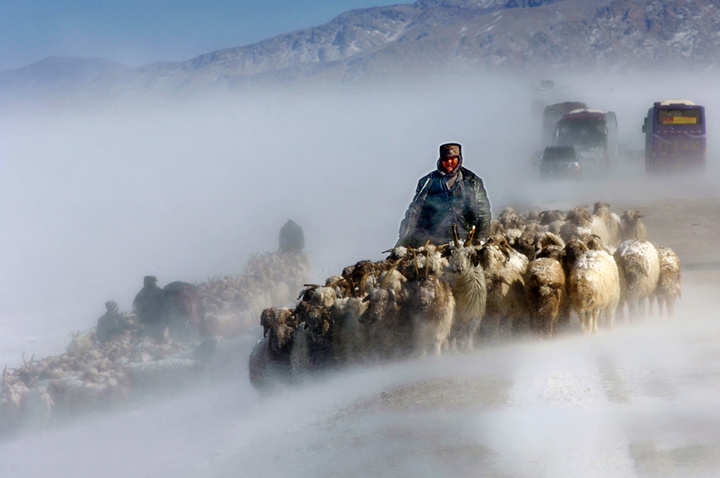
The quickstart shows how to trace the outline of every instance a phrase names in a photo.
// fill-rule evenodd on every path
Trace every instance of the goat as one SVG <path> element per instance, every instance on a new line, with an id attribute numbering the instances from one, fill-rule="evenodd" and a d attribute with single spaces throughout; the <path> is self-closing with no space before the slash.
<path id="1" fill-rule="evenodd" d="M 418 268 L 417 256 L 415 258 L 415 276 L 409 279 L 404 285 L 406 293 L 405 309 L 413 324 L 414 347 L 417 354 L 424 356 L 429 352 L 440 355 L 444 346 L 448 344 L 448 339 L 452 326 L 455 305 L 455 301 L 449 283 L 429 271 L 430 257 L 426 258 L 424 269 Z"/>
<path id="2" fill-rule="evenodd" d="M 482 319 L 485 313 L 487 294 L 485 276 L 482 267 L 477 264 L 476 251 L 471 245 L 475 230 L 473 226 L 465 242 L 461 244 L 457 235 L 457 228 L 453 224 L 454 247 L 450 249 L 447 273 L 455 302 L 455 314 L 450 335 L 450 344 L 452 348 L 465 351 L 472 351 L 474 347 L 474 337 Z"/>

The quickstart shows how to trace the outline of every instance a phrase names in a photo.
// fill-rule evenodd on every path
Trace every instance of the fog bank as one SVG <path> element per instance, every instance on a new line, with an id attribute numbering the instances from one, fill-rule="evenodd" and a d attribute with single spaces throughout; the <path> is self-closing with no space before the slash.
<path id="1" fill-rule="evenodd" d="M 52 108 L 46 112 L 0 117 L 0 214 L 6 227 L 0 239 L 6 262 L 0 280 L 1 335 L 14 338 L 3 350 L 3 361 L 18 359 L 21 352 L 48 354 L 46 334 L 55 335 L 54 347 L 64 347 L 69 331 L 89 329 L 104 311 L 104 301 L 114 300 L 127 311 L 146 274 L 157 275 L 161 286 L 177 279 L 196 283 L 216 275 L 239 275 L 252 253 L 276 250 L 279 227 L 291 217 L 304 228 L 316 282 L 361 259 L 377 259 L 394 243 L 400 221 L 420 177 L 434 168 L 438 145 L 449 140 L 463 143 L 464 165 L 483 177 L 495 214 L 504 206 L 562 207 L 599 201 L 717 194 L 717 157 L 715 137 L 708 133 L 709 165 L 707 175 L 678 178 L 647 178 L 630 159 L 615 177 L 576 184 L 536 182 L 531 165 L 532 154 L 539 147 L 540 121 L 532 103 L 581 100 L 593 107 L 617 111 L 621 141 L 628 150 L 642 150 L 641 122 L 651 102 L 670 97 L 684 97 L 706 105 L 711 132 L 720 123 L 715 105 L 720 95 L 712 78 L 556 78 L 553 90 L 539 91 L 539 78 L 477 77 L 418 83 L 258 92 L 153 103 L 117 104 L 110 101 L 97 108 Z"/>

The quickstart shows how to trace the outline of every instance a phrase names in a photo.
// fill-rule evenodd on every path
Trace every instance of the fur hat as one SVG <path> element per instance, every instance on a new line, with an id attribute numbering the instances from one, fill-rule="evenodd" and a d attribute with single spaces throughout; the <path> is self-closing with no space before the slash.
<path id="1" fill-rule="evenodd" d="M 455 156 L 462 157 L 461 149 L 461 145 L 458 143 L 446 143 L 439 146 L 440 158 L 451 156 Z"/>

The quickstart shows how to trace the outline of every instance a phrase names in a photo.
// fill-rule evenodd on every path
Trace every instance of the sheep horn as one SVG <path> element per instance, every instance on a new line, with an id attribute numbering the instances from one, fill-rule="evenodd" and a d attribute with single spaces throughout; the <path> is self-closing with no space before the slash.
<path id="1" fill-rule="evenodd" d="M 366 272 L 365 272 L 360 279 L 359 287 L 360 291 L 360 296 L 364 296 L 365 294 L 367 277 L 374 272 L 371 270 Z"/>
<path id="2" fill-rule="evenodd" d="M 460 242 L 457 231 L 457 224 L 453 222 L 452 229 L 455 247 L 460 247 Z"/>
<path id="3" fill-rule="evenodd" d="M 412 254 L 414 259 L 414 263 L 416 275 L 416 277 L 419 277 L 419 273 L 417 260 L 417 256 L 414 249 L 412 247 L 408 247 Z"/>
<path id="4" fill-rule="evenodd" d="M 385 289 L 386 289 L 390 276 L 394 270 L 395 270 L 397 265 L 404 259 L 400 258 L 393 262 L 392 266 L 386 271 L 385 276 L 382 281 L 380 287 L 380 288 Z"/>
<path id="5" fill-rule="evenodd" d="M 350 277 L 346 277 L 345 279 L 348 284 L 350 291 L 350 296 L 353 297 L 357 297 L 357 294 L 355 290 L 355 285 L 351 278 Z"/>
<path id="6" fill-rule="evenodd" d="M 476 227 L 477 226 L 473 225 L 470 231 L 464 244 L 465 248 L 466 247 L 470 246 L 474 237 L 476 231 Z"/>

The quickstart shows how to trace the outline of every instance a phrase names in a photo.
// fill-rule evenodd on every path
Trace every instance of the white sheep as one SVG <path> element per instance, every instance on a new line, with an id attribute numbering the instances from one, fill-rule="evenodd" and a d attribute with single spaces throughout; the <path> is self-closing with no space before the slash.
<path id="1" fill-rule="evenodd" d="M 560 235 L 566 242 L 583 235 L 588 234 L 596 236 L 605 244 L 609 243 L 610 239 L 610 235 L 604 222 L 600 217 L 592 215 L 583 207 L 576 207 L 568 212 L 565 223 L 560 230 Z"/>
<path id="2" fill-rule="evenodd" d="M 612 256 L 602 250 L 589 250 L 582 254 L 572 267 L 568 281 L 568 297 L 572 308 L 579 318 L 581 329 L 584 333 L 593 333 L 598 331 L 599 318 L 602 313 L 607 328 L 613 328 L 615 311 L 620 297 L 620 283 L 617 266 Z"/>
<path id="3" fill-rule="evenodd" d="M 447 345 L 454 317 L 455 301 L 450 287 L 448 283 L 430 271 L 431 261 L 427 260 L 425 269 L 418 268 L 418 261 L 415 261 L 415 274 L 404 283 L 406 298 L 403 310 L 412 321 L 413 327 L 413 345 L 417 354 L 424 357 L 429 351 L 439 356 Z"/>
<path id="4" fill-rule="evenodd" d="M 365 348 L 372 358 L 383 360 L 394 358 L 406 357 L 410 352 L 412 345 L 412 323 L 404 311 L 405 299 L 405 289 L 404 285 L 407 280 L 402 274 L 393 268 L 383 273 L 380 286 L 370 291 L 363 301 L 367 303 L 367 307 L 359 319 Z"/>
<path id="5" fill-rule="evenodd" d="M 515 267 L 509 266 L 509 258 L 505 255 L 506 249 L 504 238 L 498 242 L 494 240 L 495 235 L 491 237 L 478 251 L 479 261 L 483 268 L 485 273 L 487 295 L 485 317 L 493 335 L 498 338 L 504 329 L 508 334 L 512 333 L 514 327 L 518 326 L 518 321 L 527 316 L 527 309 L 525 301 L 525 287 L 523 277 L 527 266 L 520 273 Z"/>
<path id="6" fill-rule="evenodd" d="M 660 268 L 658 252 L 650 242 L 630 239 L 623 241 L 615 252 L 614 256 L 620 276 L 621 286 L 621 301 L 627 304 L 630 319 L 643 316 L 645 312 L 645 300 L 651 301 L 657 287 Z M 652 301 L 648 305 L 652 308 Z"/>
<path id="7" fill-rule="evenodd" d="M 608 238 L 605 242 L 606 244 L 615 248 L 621 243 L 621 219 L 617 214 L 612 212 L 608 203 L 600 201 L 595 203 L 594 206 L 593 215 L 601 219 L 605 225 L 608 234 Z"/>
<path id="8" fill-rule="evenodd" d="M 476 264 L 476 251 L 471 245 L 474 229 L 474 225 L 467 239 L 461 245 L 454 228 L 455 238 L 454 246 L 450 250 L 450 256 L 448 262 L 447 275 L 455 301 L 455 314 L 450 335 L 450 346 L 457 350 L 472 351 L 474 347 L 474 336 L 485 313 L 487 294 L 485 276 L 482 267 Z"/>
<path id="9" fill-rule="evenodd" d="M 646 228 L 641 219 L 645 215 L 636 210 L 626 210 L 621 217 L 621 226 L 620 233 L 622 241 L 633 239 L 643 241 L 647 241 L 647 235 Z"/>
<path id="10" fill-rule="evenodd" d="M 660 268 L 657 286 L 654 294 L 658 304 L 658 312 L 662 317 L 663 311 L 663 303 L 665 306 L 665 311 L 671 318 L 674 314 L 676 300 L 681 297 L 681 273 L 680 260 L 673 250 L 669 247 L 657 247 Z"/>

